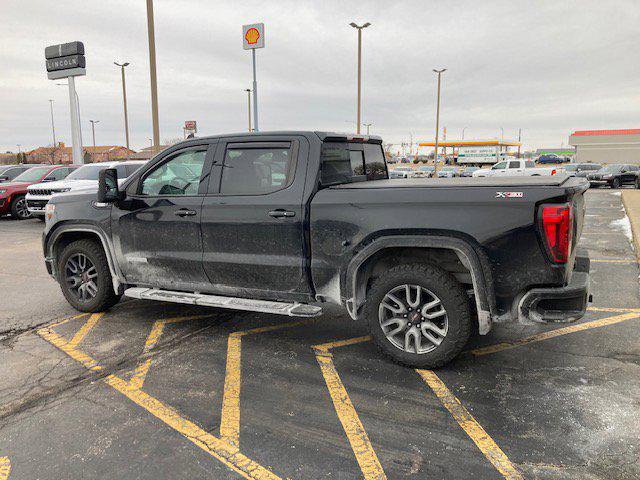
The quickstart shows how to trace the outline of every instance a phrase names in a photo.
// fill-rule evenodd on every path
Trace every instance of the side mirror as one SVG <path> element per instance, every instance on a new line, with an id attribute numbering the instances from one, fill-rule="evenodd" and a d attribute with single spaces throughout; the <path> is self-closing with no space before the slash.
<path id="1" fill-rule="evenodd" d="M 119 200 L 120 194 L 118 187 L 118 178 L 116 169 L 110 168 L 99 171 L 98 197 L 98 201 L 102 203 L 113 203 Z"/>

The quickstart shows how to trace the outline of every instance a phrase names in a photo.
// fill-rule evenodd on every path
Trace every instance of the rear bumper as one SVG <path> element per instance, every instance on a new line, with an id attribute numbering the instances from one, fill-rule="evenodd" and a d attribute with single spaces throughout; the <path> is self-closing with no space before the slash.
<path id="1" fill-rule="evenodd" d="M 583 317 L 591 297 L 589 292 L 590 282 L 590 261 L 586 252 L 579 252 L 576 258 L 571 280 L 567 285 L 561 287 L 545 288 L 535 288 L 528 291 L 520 300 L 518 308 L 519 319 L 543 323 L 558 322 L 573 322 Z"/>

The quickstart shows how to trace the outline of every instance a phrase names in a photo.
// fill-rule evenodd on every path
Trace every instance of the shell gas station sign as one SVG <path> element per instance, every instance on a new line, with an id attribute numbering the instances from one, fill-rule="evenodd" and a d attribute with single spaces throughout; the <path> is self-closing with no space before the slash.
<path id="1" fill-rule="evenodd" d="M 243 47 L 245 50 L 250 49 L 264 48 L 265 44 L 264 25 L 263 23 L 256 23 L 258 24 L 243 25 Z"/>

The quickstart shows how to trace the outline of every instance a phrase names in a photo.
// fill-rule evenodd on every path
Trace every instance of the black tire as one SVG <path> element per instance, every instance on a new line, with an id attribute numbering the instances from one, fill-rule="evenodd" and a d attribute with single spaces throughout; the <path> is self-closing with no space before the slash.
<path id="1" fill-rule="evenodd" d="M 11 206 L 11 215 L 16 219 L 21 220 L 25 220 L 31 218 L 31 214 L 26 209 L 26 200 L 25 195 L 20 195 L 13 198 Z"/>
<path id="2" fill-rule="evenodd" d="M 64 248 L 59 258 L 57 273 L 62 292 L 69 303 L 76 309 L 82 312 L 100 312 L 108 309 L 120 301 L 121 295 L 114 293 L 112 279 L 105 253 L 101 245 L 95 241 L 86 239 L 73 242 Z M 95 283 L 97 290 L 94 297 L 86 299 L 80 298 L 79 294 L 73 290 L 69 282 L 72 276 L 67 268 L 67 264 L 70 258 L 79 254 L 84 255 L 91 263 L 95 267 L 96 273 Z"/>
<path id="3" fill-rule="evenodd" d="M 399 265 L 388 270 L 375 281 L 367 294 L 363 313 L 369 327 L 370 334 L 381 351 L 397 363 L 414 368 L 438 368 L 448 363 L 462 351 L 470 336 L 472 327 L 468 296 L 459 282 L 447 272 L 430 264 L 415 264 L 411 265 Z M 406 284 L 417 285 L 432 292 L 440 299 L 442 306 L 446 311 L 448 329 L 440 344 L 432 350 L 425 353 L 408 352 L 393 344 L 387 337 L 380 323 L 379 314 L 380 305 L 387 294 L 397 287 Z"/>
<path id="4" fill-rule="evenodd" d="M 621 182 L 619 178 L 614 178 L 611 183 L 611 188 L 617 189 L 621 187 Z"/>

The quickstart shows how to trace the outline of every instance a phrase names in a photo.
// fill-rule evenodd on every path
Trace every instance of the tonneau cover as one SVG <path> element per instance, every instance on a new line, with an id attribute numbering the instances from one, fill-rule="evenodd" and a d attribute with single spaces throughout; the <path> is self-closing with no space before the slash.
<path id="1" fill-rule="evenodd" d="M 343 184 L 331 187 L 337 189 L 363 189 L 386 188 L 411 188 L 422 187 L 445 188 L 470 187 L 535 187 L 558 186 L 576 186 L 582 183 L 586 183 L 586 179 L 571 177 L 564 175 L 554 175 L 552 176 L 516 177 L 492 177 L 464 178 L 429 178 L 407 179 L 388 179 L 376 180 Z"/>

